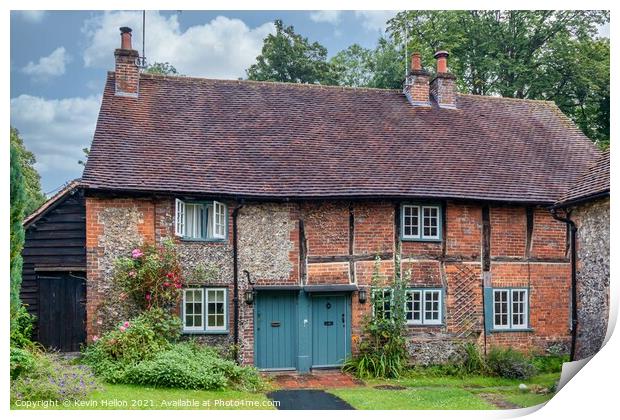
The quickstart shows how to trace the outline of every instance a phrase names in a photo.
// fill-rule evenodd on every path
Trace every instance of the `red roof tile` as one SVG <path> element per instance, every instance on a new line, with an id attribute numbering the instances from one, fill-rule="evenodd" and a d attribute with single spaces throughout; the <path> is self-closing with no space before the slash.
<path id="1" fill-rule="evenodd" d="M 375 196 L 392 197 L 436 197 L 528 202 L 553 203 L 598 154 L 594 146 L 552 102 L 458 95 L 458 110 L 412 107 L 400 91 L 291 84 L 141 75 L 139 98 L 114 96 L 114 73 L 109 73 L 89 159 L 83 175 L 83 182 L 88 188 L 110 190 L 164 192 L 284 199 Z"/>

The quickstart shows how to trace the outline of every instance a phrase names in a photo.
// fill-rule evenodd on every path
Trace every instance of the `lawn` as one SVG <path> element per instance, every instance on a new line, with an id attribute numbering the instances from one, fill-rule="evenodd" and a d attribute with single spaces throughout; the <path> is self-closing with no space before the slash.
<path id="1" fill-rule="evenodd" d="M 367 380 L 365 387 L 342 389 L 332 389 L 328 390 L 358 409 L 417 409 L 421 410 L 434 409 L 498 409 L 498 402 L 507 407 L 526 407 L 540 404 L 550 399 L 554 393 L 537 394 L 530 391 L 535 389 L 551 388 L 559 378 L 559 373 L 536 375 L 528 380 L 524 381 L 482 376 L 457 377 L 447 376 L 430 376 L 415 374 L 398 379 L 390 380 Z M 374 387 L 387 385 L 407 388 L 402 390 L 381 390 Z M 528 385 L 528 390 L 524 391 L 518 390 L 521 383 Z"/>
<path id="2" fill-rule="evenodd" d="M 274 409 L 269 399 L 262 393 L 253 393 L 227 390 L 223 391 L 203 391 L 176 389 L 153 388 L 141 386 L 104 384 L 101 389 L 90 394 L 88 400 L 83 400 L 77 403 L 63 404 L 53 407 L 35 407 L 33 408 L 62 409 L 102 409 L 106 410 L 121 409 L 189 409 L 199 410 L 218 409 L 252 409 L 265 410 Z M 13 406 L 13 410 L 21 408 Z"/>

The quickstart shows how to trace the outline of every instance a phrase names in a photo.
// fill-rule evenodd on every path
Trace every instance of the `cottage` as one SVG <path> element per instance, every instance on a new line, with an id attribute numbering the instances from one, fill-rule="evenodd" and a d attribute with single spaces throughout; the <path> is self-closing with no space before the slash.
<path id="1" fill-rule="evenodd" d="M 86 340 L 121 321 L 127 310 L 111 289 L 113 261 L 143 241 L 157 243 L 170 238 L 176 241 L 186 275 L 206 267 L 214 274 L 184 290 L 181 314 L 185 333 L 213 343 L 239 345 L 241 362 L 263 369 L 308 369 L 338 366 L 357 347 L 363 317 L 371 313 L 369 294 L 375 258 L 380 256 L 379 273 L 385 280 L 394 273 L 396 263 L 413 274 L 405 302 L 411 358 L 418 363 L 440 363 L 450 358 L 465 339 L 485 346 L 500 345 L 541 352 L 551 347 L 569 349 L 572 333 L 570 240 L 564 210 L 549 210 L 601 153 L 552 102 L 457 94 L 455 77 L 449 73 L 446 51 L 437 52 L 437 72 L 432 76 L 422 68 L 419 55 L 412 55 L 412 68 L 402 91 L 149 75 L 138 71 L 129 28 L 121 28 L 122 46 L 115 51 L 116 69 L 108 74 L 95 135 L 81 183 L 85 206 Z"/>

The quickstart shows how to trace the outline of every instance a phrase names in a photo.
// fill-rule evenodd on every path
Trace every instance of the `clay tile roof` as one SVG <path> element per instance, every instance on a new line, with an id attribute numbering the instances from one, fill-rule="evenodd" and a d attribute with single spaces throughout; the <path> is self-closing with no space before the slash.
<path id="1" fill-rule="evenodd" d="M 81 179 L 77 178 L 69 182 L 55 194 L 47 200 L 37 209 L 31 214 L 26 217 L 22 223 L 24 227 L 28 227 L 32 223 L 38 219 L 43 215 L 50 209 L 54 207 L 61 199 L 65 197 L 70 193 L 81 186 Z"/>
<path id="2" fill-rule="evenodd" d="M 561 199 L 559 204 L 565 204 L 583 201 L 605 194 L 609 194 L 610 190 L 610 153 L 608 149 L 580 175 L 576 182 Z"/>
<path id="3" fill-rule="evenodd" d="M 412 107 L 399 90 L 371 89 L 146 75 L 141 74 L 139 99 L 114 96 L 114 73 L 109 73 L 90 155 L 83 176 L 83 183 L 90 189 L 197 194 L 234 197 L 286 199 L 364 197 L 460 198 L 520 202 L 554 203 L 598 154 L 594 146 L 552 102 L 458 95 L 458 110 Z"/>

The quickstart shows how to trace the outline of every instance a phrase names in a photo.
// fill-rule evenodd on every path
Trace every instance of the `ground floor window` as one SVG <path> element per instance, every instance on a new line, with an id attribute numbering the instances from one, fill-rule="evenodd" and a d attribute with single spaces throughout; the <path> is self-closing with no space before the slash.
<path id="1" fill-rule="evenodd" d="M 185 332 L 223 332 L 227 331 L 227 288 L 222 288 L 204 287 L 202 288 L 187 288 L 183 290 L 183 301 L 182 310 L 183 328 Z"/>
<path id="2" fill-rule="evenodd" d="M 419 288 L 417 289 L 407 289 L 405 293 L 404 314 L 407 324 L 414 325 L 438 325 L 442 324 L 443 316 L 443 289 Z M 394 304 L 391 289 L 387 288 L 373 290 L 373 316 L 387 319 L 391 318 Z"/>
<path id="3" fill-rule="evenodd" d="M 411 289 L 406 291 L 405 308 L 405 317 L 408 324 L 415 325 L 436 325 L 442 323 L 442 289 Z"/>
<path id="4" fill-rule="evenodd" d="M 522 288 L 502 288 L 492 290 L 493 300 L 493 312 L 492 316 L 493 322 L 493 328 L 497 330 L 508 329 L 528 329 L 528 308 L 529 304 L 528 289 Z"/>

